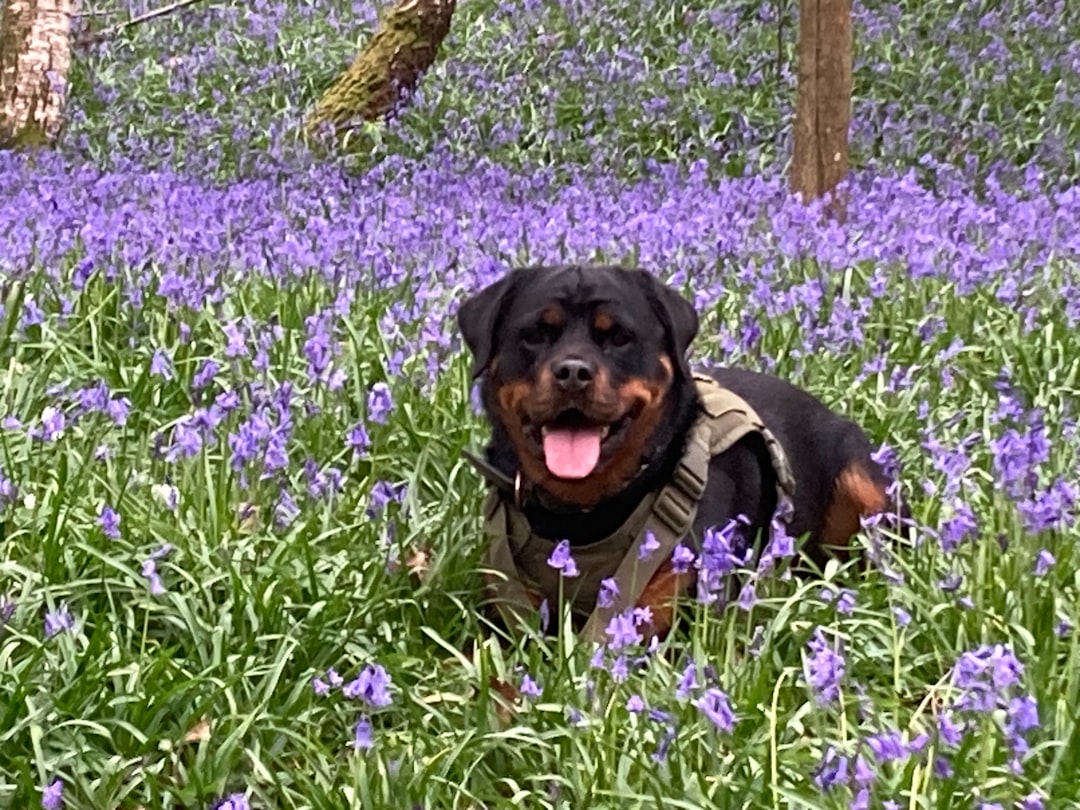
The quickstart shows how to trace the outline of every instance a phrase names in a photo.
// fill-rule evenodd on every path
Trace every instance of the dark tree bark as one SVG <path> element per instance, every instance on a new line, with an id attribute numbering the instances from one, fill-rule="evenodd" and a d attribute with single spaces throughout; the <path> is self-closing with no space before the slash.
<path id="1" fill-rule="evenodd" d="M 837 185 L 847 176 L 849 168 L 848 139 L 851 115 L 852 81 L 852 43 L 851 0 L 800 0 L 798 84 L 791 183 L 792 191 L 801 193 L 804 201 L 808 202 L 829 193 L 833 195 L 827 209 L 830 216 L 842 222 L 846 213 L 845 200 L 836 191 Z"/>
<path id="2" fill-rule="evenodd" d="M 47 145 L 54 141 L 61 129 L 70 57 L 70 34 L 74 0 L 5 0 L 0 28 L 0 148 Z"/>
<path id="3" fill-rule="evenodd" d="M 374 34 L 345 73 L 327 90 L 308 118 L 306 127 L 309 134 L 316 135 L 328 127 L 336 136 L 356 120 L 374 121 L 392 112 L 415 87 L 421 76 L 434 62 L 441 44 L 449 30 L 457 0 L 401 0 L 384 14 Z"/>

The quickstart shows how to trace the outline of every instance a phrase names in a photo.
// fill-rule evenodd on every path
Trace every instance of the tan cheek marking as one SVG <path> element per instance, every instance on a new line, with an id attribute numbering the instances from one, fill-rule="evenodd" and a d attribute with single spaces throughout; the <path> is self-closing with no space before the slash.
<path id="1" fill-rule="evenodd" d="M 607 332 L 613 327 L 614 323 L 613 319 L 609 314 L 601 312 L 595 315 L 593 325 L 596 330 L 602 332 Z"/>
<path id="2" fill-rule="evenodd" d="M 541 320 L 547 325 L 553 327 L 558 327 L 562 325 L 563 319 L 561 311 L 554 307 L 547 307 L 541 313 Z"/>

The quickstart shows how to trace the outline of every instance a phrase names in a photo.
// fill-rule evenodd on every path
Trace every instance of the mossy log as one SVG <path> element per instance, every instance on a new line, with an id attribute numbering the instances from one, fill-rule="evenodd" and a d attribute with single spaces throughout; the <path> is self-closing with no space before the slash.
<path id="1" fill-rule="evenodd" d="M 336 136 L 351 123 L 359 120 L 375 121 L 394 111 L 414 88 L 422 75 L 434 62 L 441 44 L 449 30 L 457 0 L 401 0 L 384 14 L 375 32 L 348 69 L 325 93 L 307 119 L 306 128 L 309 135 L 316 135 L 329 128 Z"/>

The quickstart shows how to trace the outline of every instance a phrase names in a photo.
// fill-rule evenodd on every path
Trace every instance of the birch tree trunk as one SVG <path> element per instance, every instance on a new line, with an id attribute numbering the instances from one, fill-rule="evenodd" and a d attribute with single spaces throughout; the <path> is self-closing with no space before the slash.
<path id="1" fill-rule="evenodd" d="M 851 0 L 800 0 L 798 59 L 798 83 L 791 182 L 792 191 L 801 193 L 805 203 L 831 192 L 833 197 L 827 208 L 829 214 L 840 222 L 846 217 L 846 202 L 836 191 L 837 185 L 847 176 L 849 168 L 848 139 L 851 115 L 852 85 L 852 41 Z"/>
<path id="2" fill-rule="evenodd" d="M 348 69 L 325 93 L 307 119 L 306 126 L 308 133 L 314 136 L 326 127 L 337 134 L 355 120 L 374 121 L 392 112 L 416 85 L 422 75 L 434 62 L 441 44 L 449 30 L 457 0 L 399 0 L 383 16 L 375 32 Z"/>
<path id="3" fill-rule="evenodd" d="M 4 0 L 3 18 L 0 22 L 0 148 L 47 145 L 53 142 L 61 129 L 70 61 L 70 32 L 75 0 Z"/>

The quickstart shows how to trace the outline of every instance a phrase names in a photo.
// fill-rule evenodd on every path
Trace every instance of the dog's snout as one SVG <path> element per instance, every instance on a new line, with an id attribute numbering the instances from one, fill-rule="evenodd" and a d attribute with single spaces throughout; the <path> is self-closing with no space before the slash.
<path id="1" fill-rule="evenodd" d="M 568 392 L 576 392 L 583 391 L 591 385 L 595 377 L 595 369 L 593 365 L 577 357 L 571 357 L 562 359 L 553 363 L 552 370 L 557 384 L 564 390 Z"/>

